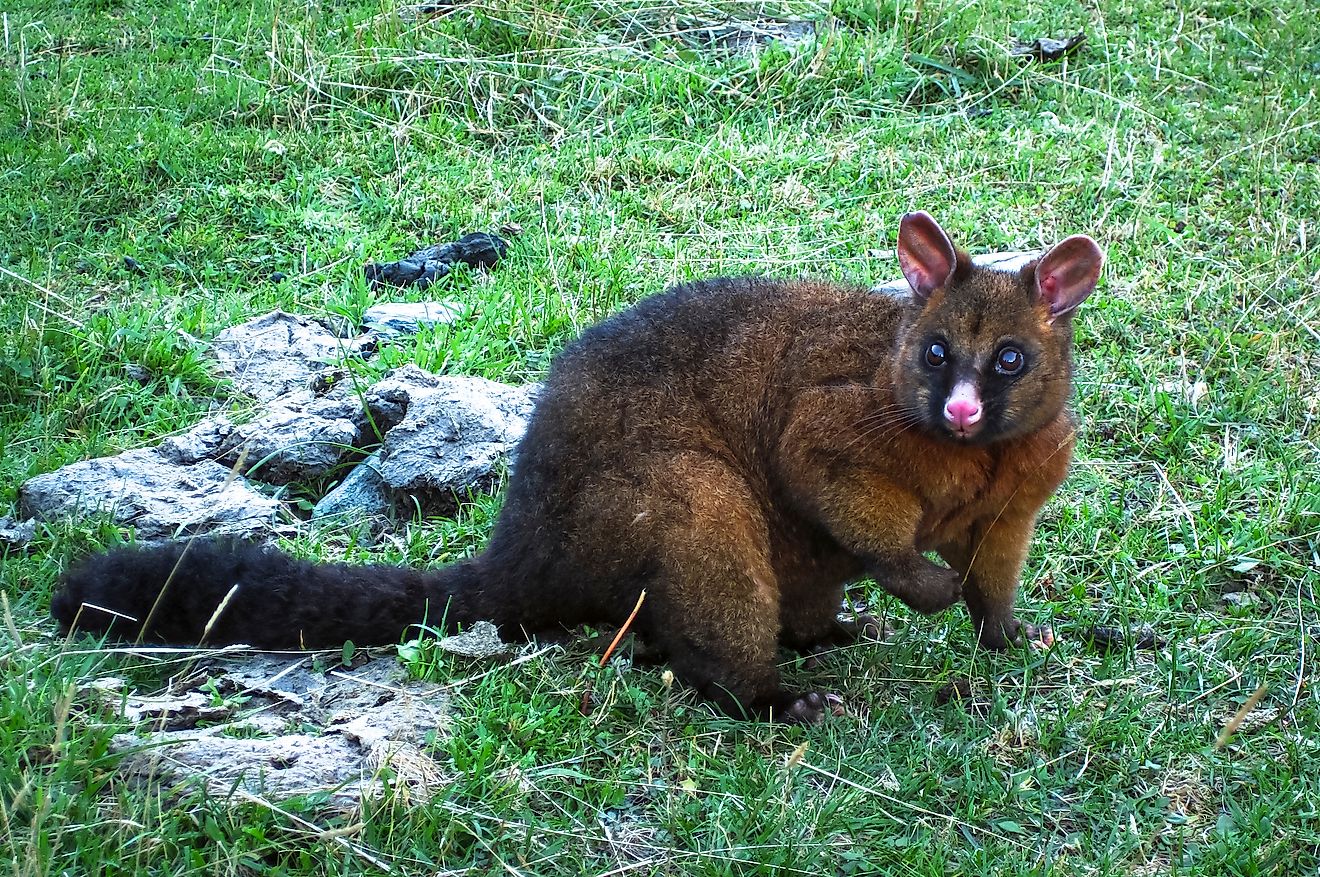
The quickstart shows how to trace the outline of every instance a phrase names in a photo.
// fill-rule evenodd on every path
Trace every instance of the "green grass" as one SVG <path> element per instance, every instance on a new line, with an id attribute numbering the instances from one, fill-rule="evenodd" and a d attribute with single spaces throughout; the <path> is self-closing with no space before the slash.
<path id="1" fill-rule="evenodd" d="M 1106 277 L 1077 320 L 1082 439 L 1074 472 L 1043 518 L 1020 603 L 1026 618 L 1054 621 L 1065 637 L 1049 655 L 976 653 L 963 612 L 920 621 L 863 589 L 896 626 L 888 642 L 841 650 L 812 670 L 788 662 L 788 679 L 844 693 L 849 715 L 805 731 L 718 718 L 654 667 L 605 667 L 577 643 L 456 688 L 454 721 L 432 744 L 447 781 L 428 802 L 379 801 L 353 818 L 325 816 L 312 801 L 258 803 L 124 786 L 106 749 L 115 730 L 69 694 L 80 683 L 112 672 L 158 688 L 167 674 L 137 658 L 60 640 L 44 612 L 57 572 L 80 554 L 127 536 L 99 521 L 49 523 L 28 552 L 4 554 L 0 582 L 9 604 L 0 629 L 0 859 L 14 876 L 75 873 L 406 874 L 1309 874 L 1320 869 L 1320 711 L 1314 698 L 1320 520 L 1320 105 L 1320 19 L 1306 1 L 1101 0 L 1093 9 L 1053 0 L 785 3 L 486 0 L 408 19 L 384 2 L 77 0 L 61 5 L 20 0 L 5 12 L 0 78 L 0 514 L 27 477 L 183 430 L 229 399 L 196 340 L 270 309 L 356 316 L 370 303 L 360 265 L 469 230 L 521 224 L 510 257 L 487 278 L 458 273 L 439 292 L 470 304 L 474 318 L 388 349 L 381 360 L 517 382 L 539 378 L 553 353 L 582 326 L 678 279 L 742 271 L 890 280 L 897 215 L 925 207 L 973 250 L 1037 247 L 1082 230 L 1108 249 Z M 292 547 L 310 556 L 438 563 L 480 546 L 496 501 L 479 497 L 459 520 L 416 522 L 395 543 L 366 547 L 351 534 L 308 530 Z M 741 56 L 713 44 L 705 28 L 761 14 L 796 14 L 819 22 L 817 43 Z M 1089 623 L 1156 628 L 1166 647 L 1098 655 L 1078 635 Z M 1088 31 L 1085 48 L 1060 64 L 1027 64 L 1008 55 L 1013 40 Z M 1268 691 L 1226 748 L 1213 748 L 1217 732 L 1260 684 Z M 423 656 L 417 669 L 441 680 L 466 677 L 472 668 Z M 971 679 L 972 702 L 940 703 L 941 685 Z M 1246 588 L 1258 602 L 1230 607 L 1221 595 Z"/>

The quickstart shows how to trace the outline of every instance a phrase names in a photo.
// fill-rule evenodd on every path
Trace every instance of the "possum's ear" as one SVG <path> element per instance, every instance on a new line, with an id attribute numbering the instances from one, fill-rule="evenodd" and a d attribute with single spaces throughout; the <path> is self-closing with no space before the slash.
<path id="1" fill-rule="evenodd" d="M 917 298 L 923 302 L 934 290 L 945 286 L 957 266 L 956 252 L 948 236 L 929 213 L 916 210 L 901 217 L 897 250 L 898 259 L 904 275 Z"/>
<path id="2" fill-rule="evenodd" d="M 1037 292 L 1050 309 L 1050 321 L 1072 312 L 1094 291 L 1104 260 L 1104 255 L 1094 240 L 1085 235 L 1074 235 L 1057 244 L 1039 260 L 1035 271 Z"/>

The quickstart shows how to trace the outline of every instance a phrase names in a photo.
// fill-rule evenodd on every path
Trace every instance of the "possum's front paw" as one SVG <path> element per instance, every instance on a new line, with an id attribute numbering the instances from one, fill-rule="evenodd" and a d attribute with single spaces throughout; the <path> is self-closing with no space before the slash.
<path id="1" fill-rule="evenodd" d="M 963 575 L 957 571 L 932 564 L 922 569 L 910 592 L 909 597 L 899 596 L 913 609 L 923 614 L 934 614 L 950 607 L 962 599 L 963 583 Z"/>
<path id="2" fill-rule="evenodd" d="M 984 619 L 979 632 L 979 642 L 983 648 L 995 650 L 1006 650 L 1010 645 L 1024 647 L 1034 650 L 1044 650 L 1053 646 L 1057 640 L 1051 626 L 1045 625 L 1039 626 L 1023 622 L 1010 616 L 1007 620 L 997 622 L 990 618 Z"/>
<path id="3" fill-rule="evenodd" d="M 1018 636 L 1015 642 L 1033 650 L 1044 650 L 1054 646 L 1056 638 L 1052 627 L 1047 625 L 1034 625 L 1023 622 L 1019 625 Z"/>
<path id="4" fill-rule="evenodd" d="M 843 715 L 843 700 L 838 694 L 823 694 L 819 692 L 808 692 L 801 694 L 784 693 L 773 711 L 773 719 L 791 724 L 813 725 L 820 723 L 828 715 Z"/>

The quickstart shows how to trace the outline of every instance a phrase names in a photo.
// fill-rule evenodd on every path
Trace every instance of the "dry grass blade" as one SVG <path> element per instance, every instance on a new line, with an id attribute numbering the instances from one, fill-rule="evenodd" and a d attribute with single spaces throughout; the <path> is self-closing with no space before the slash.
<path id="1" fill-rule="evenodd" d="M 1248 698 L 1224 726 L 1218 734 L 1214 744 L 1214 750 L 1221 750 L 1241 725 L 1247 716 L 1256 706 L 1268 691 L 1269 687 L 1267 683 L 1262 683 Z"/>

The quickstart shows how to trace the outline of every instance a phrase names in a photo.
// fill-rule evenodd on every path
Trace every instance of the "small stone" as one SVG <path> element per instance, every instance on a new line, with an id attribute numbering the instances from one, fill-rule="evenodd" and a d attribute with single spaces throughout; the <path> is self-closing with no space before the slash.
<path id="1" fill-rule="evenodd" d="M 409 334 L 417 332 L 419 328 L 451 323 L 461 318 L 462 310 L 458 303 L 447 301 L 431 301 L 427 302 L 415 302 L 383 303 L 371 306 L 363 313 L 363 324 L 367 329 L 384 334 Z"/>
<path id="2" fill-rule="evenodd" d="M 953 679 L 939 687 L 935 692 L 934 701 L 936 705 L 943 705 L 953 701 L 962 701 L 970 699 L 972 695 L 972 685 L 969 679 L 960 677 Z"/>
<path id="3" fill-rule="evenodd" d="M 1097 653 L 1106 654 L 1128 648 L 1135 650 L 1157 650 L 1165 645 L 1164 639 L 1158 636 L 1153 628 L 1147 625 L 1126 629 L 1114 626 L 1094 625 L 1083 632 L 1081 639 L 1089 644 Z"/>
<path id="4" fill-rule="evenodd" d="M 145 386 L 152 382 L 153 376 L 151 370 L 139 364 L 134 363 L 130 363 L 125 365 L 124 369 L 126 376 L 140 385 Z"/>
<path id="5" fill-rule="evenodd" d="M 1222 595 L 1222 601 L 1233 607 L 1242 609 L 1254 607 L 1261 603 L 1261 598 L 1257 595 L 1248 591 L 1233 591 Z"/>
<path id="6" fill-rule="evenodd" d="M 31 519 L 21 522 L 9 517 L 0 517 L 0 547 L 21 548 L 34 539 L 36 535 L 36 519 Z"/>
<path id="7" fill-rule="evenodd" d="M 467 658 L 489 660 L 509 658 L 514 648 L 500 639 L 497 626 L 488 621 L 478 621 L 463 633 L 442 638 L 437 643 L 437 647 L 445 652 Z"/>
<path id="8" fill-rule="evenodd" d="M 332 518 L 357 519 L 389 515 L 394 510 L 394 500 L 389 488 L 379 473 L 380 455 L 376 452 L 359 464 L 333 489 L 314 506 L 311 514 L 314 520 Z"/>

